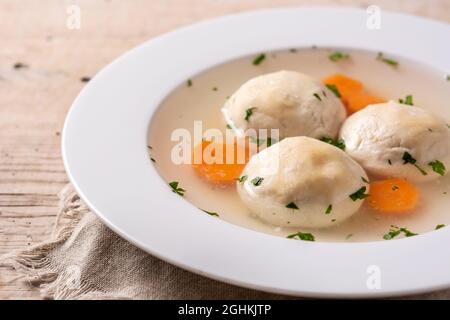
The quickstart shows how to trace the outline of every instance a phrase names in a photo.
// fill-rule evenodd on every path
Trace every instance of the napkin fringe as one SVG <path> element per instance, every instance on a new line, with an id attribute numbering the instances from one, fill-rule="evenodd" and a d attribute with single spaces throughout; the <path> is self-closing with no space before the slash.
<path id="1" fill-rule="evenodd" d="M 53 249 L 67 241 L 82 218 L 89 210 L 82 202 L 80 198 L 68 184 L 58 195 L 60 203 L 60 207 L 52 234 L 49 240 L 24 250 L 20 250 L 0 256 L 0 267 L 12 268 L 18 272 L 19 276 L 9 282 L 24 278 L 30 286 L 38 287 L 43 298 L 52 299 L 52 298 L 65 299 L 76 296 L 87 294 L 88 290 L 85 285 L 81 284 L 75 291 L 70 285 L 73 274 L 64 270 L 58 270 L 48 257 L 49 254 Z"/>

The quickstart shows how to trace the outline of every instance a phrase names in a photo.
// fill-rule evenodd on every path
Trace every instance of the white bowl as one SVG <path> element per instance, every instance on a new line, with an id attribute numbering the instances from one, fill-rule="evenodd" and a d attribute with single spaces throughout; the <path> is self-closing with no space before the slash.
<path id="1" fill-rule="evenodd" d="M 226 282 L 260 290 L 303 296 L 328 297 L 374 297 L 416 293 L 448 287 L 450 283 L 450 250 L 443 250 L 443 245 L 450 242 L 450 227 L 418 236 L 394 241 L 358 243 L 316 243 L 289 240 L 245 229 L 199 213 L 198 209 L 172 192 L 150 162 L 146 146 L 149 121 L 162 100 L 178 85 L 197 73 L 216 65 L 242 56 L 284 48 L 317 46 L 353 48 L 387 52 L 415 60 L 446 72 L 450 71 L 450 35 L 450 25 L 401 14 L 381 12 L 381 30 L 371 30 L 366 27 L 367 13 L 363 10 L 327 8 L 291 8 L 253 12 L 229 16 L 186 27 L 149 41 L 125 54 L 103 70 L 89 83 L 76 99 L 67 117 L 63 133 L 63 159 L 70 179 L 85 202 L 108 226 L 123 237 L 144 250 L 166 261 L 199 274 Z M 380 280 L 379 285 L 370 285 L 374 277 Z"/>

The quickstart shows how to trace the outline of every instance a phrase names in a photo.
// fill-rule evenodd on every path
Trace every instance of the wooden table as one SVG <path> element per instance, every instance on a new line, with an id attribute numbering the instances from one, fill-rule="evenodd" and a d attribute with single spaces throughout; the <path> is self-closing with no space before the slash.
<path id="1" fill-rule="evenodd" d="M 362 7 L 375 3 L 383 9 L 397 10 L 431 17 L 450 22 L 450 0 L 391 0 L 379 1 L 337 0 L 333 1 L 257 0 L 140 0 L 125 1 L 117 0 L 42 1 L 30 0 L 1 0 L 0 5 L 0 255 L 38 243 L 50 235 L 58 206 L 57 192 L 68 182 L 60 155 L 60 138 L 65 116 L 73 100 L 86 83 L 84 78 L 90 78 L 102 67 L 127 50 L 148 39 L 182 25 L 219 15 L 258 8 L 279 6 L 332 4 L 337 5 L 356 5 Z M 17 275 L 12 271 L 2 270 L 0 276 L 0 299 L 39 298 L 39 294 L 23 281 L 10 283 Z M 81 11 L 81 29 L 69 29 L 66 24 L 68 16 L 67 9 L 71 3 L 77 3 Z"/>

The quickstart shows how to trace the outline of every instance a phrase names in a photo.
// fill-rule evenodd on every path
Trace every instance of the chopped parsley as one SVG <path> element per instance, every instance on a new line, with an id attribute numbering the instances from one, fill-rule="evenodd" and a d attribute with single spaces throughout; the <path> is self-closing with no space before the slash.
<path id="1" fill-rule="evenodd" d="M 399 189 L 399 187 L 395 185 L 393 187 L 392 185 L 392 190 L 395 191 Z"/>
<path id="2" fill-rule="evenodd" d="M 251 180 L 251 183 L 255 186 L 260 186 L 262 182 L 265 179 L 261 177 L 255 177 L 255 178 Z"/>
<path id="3" fill-rule="evenodd" d="M 330 204 L 326 209 L 325 214 L 330 214 L 332 210 L 332 204 Z"/>
<path id="4" fill-rule="evenodd" d="M 350 57 L 349 54 L 338 51 L 335 51 L 329 55 L 329 59 L 333 62 L 336 62 L 340 60 L 344 60 L 349 58 Z"/>
<path id="5" fill-rule="evenodd" d="M 320 101 L 322 101 L 321 98 L 318 93 L 314 93 L 314 97 Z"/>
<path id="6" fill-rule="evenodd" d="M 228 123 L 226 126 L 227 129 L 232 129 L 232 128 Z"/>
<path id="7" fill-rule="evenodd" d="M 260 55 L 256 57 L 253 61 L 253 65 L 255 65 L 255 66 L 260 64 L 265 60 L 266 56 L 265 54 L 260 54 Z"/>
<path id="8" fill-rule="evenodd" d="M 191 87 L 193 83 L 191 79 L 188 79 L 186 83 L 187 88 L 188 87 Z"/>
<path id="9" fill-rule="evenodd" d="M 348 234 L 345 238 L 346 240 L 350 239 L 353 235 L 354 234 Z"/>
<path id="10" fill-rule="evenodd" d="M 391 226 L 391 228 L 388 233 L 386 233 L 383 237 L 383 239 L 388 240 L 390 240 L 394 238 L 403 233 L 404 236 L 407 237 L 415 236 L 418 234 L 413 232 L 412 232 L 406 228 L 403 228 L 405 227 L 400 228 L 396 226 Z"/>
<path id="11" fill-rule="evenodd" d="M 217 217 L 219 217 L 219 214 L 218 213 L 205 210 L 201 209 L 201 210 L 209 215 Z"/>
<path id="12" fill-rule="evenodd" d="M 340 98 L 341 96 L 341 95 L 336 85 L 332 84 L 326 84 L 326 87 L 334 93 L 336 97 Z"/>
<path id="13" fill-rule="evenodd" d="M 369 183 L 367 184 L 371 183 L 365 178 L 361 176 L 361 180 L 365 183 Z"/>
<path id="14" fill-rule="evenodd" d="M 435 231 L 436 230 L 440 229 L 446 226 L 445 224 L 439 224 L 435 227 Z"/>
<path id="15" fill-rule="evenodd" d="M 290 202 L 290 203 L 286 205 L 286 208 L 294 209 L 298 210 L 299 209 L 298 207 L 294 202 Z"/>
<path id="16" fill-rule="evenodd" d="M 447 81 L 450 81 L 450 75 L 447 75 L 446 78 Z"/>
<path id="17" fill-rule="evenodd" d="M 315 241 L 315 238 L 313 234 L 309 233 L 296 232 L 298 233 L 291 234 L 286 237 L 289 239 L 294 239 L 306 241 Z"/>
<path id="18" fill-rule="evenodd" d="M 326 137 L 322 137 L 320 140 L 323 142 L 330 144 L 341 149 L 341 150 L 345 150 L 345 141 L 341 139 L 335 139 L 337 140 L 330 138 Z"/>
<path id="19" fill-rule="evenodd" d="M 433 171 L 442 176 L 446 175 L 445 174 L 446 169 L 444 164 L 438 160 L 436 160 L 429 163 L 427 164 L 430 166 L 431 166 Z"/>
<path id="20" fill-rule="evenodd" d="M 213 87 L 212 90 L 214 91 L 218 91 L 218 88 L 217 87 Z"/>
<path id="21" fill-rule="evenodd" d="M 403 164 L 409 164 L 407 163 L 414 165 L 423 175 L 427 175 L 427 172 L 425 171 L 416 164 L 417 160 L 414 158 L 413 158 L 411 154 L 407 152 L 404 152 L 403 157 L 402 155 Z"/>
<path id="22" fill-rule="evenodd" d="M 248 176 L 246 175 L 244 175 L 236 179 L 239 183 L 243 183 L 247 180 Z"/>
<path id="23" fill-rule="evenodd" d="M 253 111 L 257 108 L 256 107 L 252 107 L 245 110 L 246 114 L 244 119 L 248 122 L 250 117 L 253 115 Z"/>
<path id="24" fill-rule="evenodd" d="M 390 240 L 394 238 L 400 234 L 402 232 L 398 229 L 390 229 L 390 231 L 388 233 L 384 234 L 383 239 L 388 240 Z"/>
<path id="25" fill-rule="evenodd" d="M 182 188 L 179 188 L 179 182 L 177 181 L 173 181 L 169 183 L 169 185 L 174 193 L 175 193 L 181 196 L 184 196 L 184 193 L 187 191 Z"/>
<path id="26" fill-rule="evenodd" d="M 361 200 L 369 196 L 369 194 L 365 194 L 366 190 L 366 186 L 363 186 L 355 192 L 348 196 L 354 201 L 359 200 Z"/>
<path id="27" fill-rule="evenodd" d="M 399 103 L 412 106 L 414 105 L 413 102 L 413 97 L 412 95 L 408 95 L 404 98 L 406 99 L 398 99 Z"/>
<path id="28" fill-rule="evenodd" d="M 294 48 L 292 48 L 288 50 L 290 51 L 288 52 L 295 53 L 298 51 L 298 50 Z"/>
<path id="29" fill-rule="evenodd" d="M 415 236 L 419 234 L 412 232 L 409 230 L 405 228 L 400 228 L 400 229 L 404 234 L 407 237 Z"/>
<path id="30" fill-rule="evenodd" d="M 377 56 L 377 60 L 378 60 L 387 64 L 391 66 L 396 67 L 399 65 L 398 61 L 392 59 L 386 58 L 382 52 L 379 52 Z"/>

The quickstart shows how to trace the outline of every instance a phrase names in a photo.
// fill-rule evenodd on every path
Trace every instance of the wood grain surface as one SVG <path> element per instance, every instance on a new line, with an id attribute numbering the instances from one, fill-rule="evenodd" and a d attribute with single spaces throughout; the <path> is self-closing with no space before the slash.
<path id="1" fill-rule="evenodd" d="M 68 181 L 60 155 L 60 136 L 65 116 L 73 100 L 86 83 L 82 81 L 84 77 L 93 77 L 102 67 L 127 50 L 152 37 L 190 23 L 220 15 L 259 8 L 304 5 L 347 5 L 366 7 L 371 4 L 377 4 L 383 9 L 400 11 L 450 22 L 450 0 L 391 0 L 379 1 L 337 0 L 333 1 L 257 0 L 92 0 L 69 1 L 57 0 L 0 0 L 0 255 L 38 243 L 50 235 L 58 206 L 57 193 Z M 26 299 L 39 298 L 38 292 L 30 288 L 26 281 L 11 281 L 18 277 L 15 272 L 0 270 L 0 299 Z M 68 16 L 67 9 L 72 4 L 78 5 L 81 10 L 81 29 L 69 29 L 66 24 Z"/>

